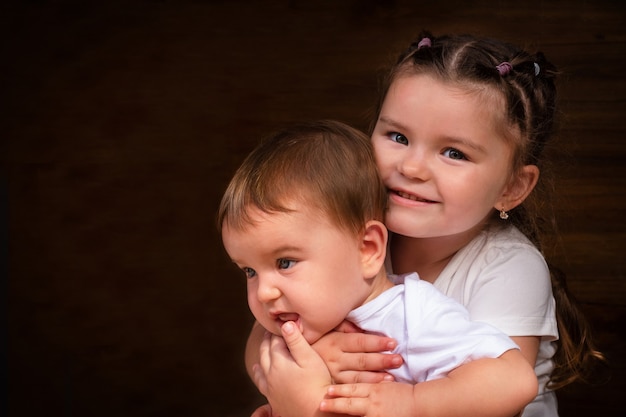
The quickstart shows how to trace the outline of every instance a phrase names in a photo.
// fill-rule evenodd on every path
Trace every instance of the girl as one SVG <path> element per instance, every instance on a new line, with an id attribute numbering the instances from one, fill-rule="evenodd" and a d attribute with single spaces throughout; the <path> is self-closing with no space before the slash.
<path id="1" fill-rule="evenodd" d="M 542 239 L 554 232 L 546 166 L 541 152 L 551 136 L 556 105 L 555 69 L 541 53 L 531 54 L 504 42 L 467 36 L 445 36 L 438 39 L 425 32 L 400 57 L 390 73 L 380 102 L 372 137 L 378 166 L 389 193 L 389 206 L 385 222 L 391 234 L 388 268 L 398 274 L 416 271 L 420 277 L 466 306 L 473 320 L 486 321 L 508 334 L 520 347 L 524 356 L 534 368 L 539 382 L 538 396 L 525 408 L 523 416 L 558 416 L 555 390 L 578 379 L 584 379 L 594 362 L 603 358 L 593 347 L 584 319 L 571 302 L 562 280 L 551 274 L 542 255 Z M 313 345 L 338 384 L 331 387 L 321 406 L 322 411 L 360 415 L 389 415 L 389 405 L 403 400 L 395 383 L 377 384 L 385 375 L 365 371 L 383 370 L 398 358 L 378 353 L 388 349 L 390 340 L 372 335 L 332 332 Z M 308 363 L 316 363 L 315 354 L 304 346 L 296 330 L 292 330 L 285 340 L 294 359 L 284 356 L 285 346 L 278 338 L 262 343 L 262 367 L 255 366 L 253 378 L 274 404 L 292 404 L 298 400 L 287 384 L 289 372 L 299 367 L 298 386 L 307 384 L 303 368 L 316 372 Z M 467 392 L 447 392 L 431 382 L 414 385 L 413 389 L 424 392 L 419 409 L 408 415 L 455 415 L 454 406 L 473 404 L 470 386 Z M 255 329 L 249 343 L 247 363 L 251 369 L 256 357 L 261 332 Z"/>

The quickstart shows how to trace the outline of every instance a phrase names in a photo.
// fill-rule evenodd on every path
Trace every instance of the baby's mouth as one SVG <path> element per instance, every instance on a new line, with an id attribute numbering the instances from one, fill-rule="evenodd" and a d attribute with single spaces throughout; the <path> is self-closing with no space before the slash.
<path id="1" fill-rule="evenodd" d="M 295 323 L 301 332 L 303 331 L 303 326 L 300 315 L 296 313 L 282 313 L 275 315 L 275 319 L 278 324 L 279 327 L 282 327 L 283 324 L 290 321 Z"/>
<path id="2" fill-rule="evenodd" d="M 291 321 L 296 321 L 299 319 L 299 315 L 295 313 L 282 313 L 278 315 L 277 314 L 277 319 L 284 322 Z"/>

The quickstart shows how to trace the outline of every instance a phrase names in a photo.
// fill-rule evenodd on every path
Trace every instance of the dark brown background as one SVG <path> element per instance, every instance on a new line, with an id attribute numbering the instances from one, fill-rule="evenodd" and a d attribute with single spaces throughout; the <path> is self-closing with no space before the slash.
<path id="1" fill-rule="evenodd" d="M 564 115 L 561 149 L 571 160 L 554 194 L 562 217 L 563 249 L 556 252 L 558 263 L 568 272 L 571 288 L 588 313 L 611 364 L 612 378 L 608 383 L 592 387 L 577 385 L 561 394 L 562 416 L 622 415 L 625 388 L 626 308 L 625 213 L 626 21 L 622 0 L 504 1 L 215 1 L 37 1 L 5 3 L 0 14 L 2 33 L 2 156 L 8 179 L 3 185 L 8 201 L 8 369 L 8 410 L 10 416 L 245 416 L 259 400 L 243 371 L 242 352 L 251 319 L 246 305 L 244 279 L 232 269 L 222 251 L 213 216 L 224 185 L 240 161 L 262 135 L 290 121 L 334 117 L 364 129 L 368 126 L 379 72 L 422 27 L 436 32 L 474 32 L 540 48 L 565 72 L 560 82 Z"/>

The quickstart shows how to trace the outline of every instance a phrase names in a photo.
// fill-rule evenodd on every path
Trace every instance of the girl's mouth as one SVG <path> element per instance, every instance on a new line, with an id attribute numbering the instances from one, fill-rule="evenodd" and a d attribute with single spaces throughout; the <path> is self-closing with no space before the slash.
<path id="1" fill-rule="evenodd" d="M 435 201 L 430 200 L 422 198 L 412 194 L 407 193 L 402 191 L 390 190 L 393 193 L 405 199 L 411 200 L 412 201 L 430 203 L 435 203 Z"/>

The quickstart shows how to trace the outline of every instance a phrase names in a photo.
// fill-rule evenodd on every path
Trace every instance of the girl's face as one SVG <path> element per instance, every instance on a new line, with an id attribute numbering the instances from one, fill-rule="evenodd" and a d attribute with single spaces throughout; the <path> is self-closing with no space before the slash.
<path id="1" fill-rule="evenodd" d="M 251 207 L 250 213 L 253 223 L 241 230 L 230 228 L 225 224 L 222 230 L 222 237 L 225 248 L 231 258 L 244 272 L 247 278 L 248 298 L 249 306 L 257 321 L 267 330 L 280 336 L 280 327 L 287 321 L 294 321 L 299 325 L 306 340 L 311 344 L 341 323 L 350 310 L 361 304 L 369 295 L 370 287 L 362 273 L 359 239 L 333 224 L 316 210 L 308 208 L 301 203 L 294 203 L 288 212 L 265 213 Z"/>
<path id="2" fill-rule="evenodd" d="M 372 136 L 378 166 L 389 193 L 389 209 L 385 223 L 392 232 L 411 237 L 424 238 L 452 236 L 479 230 L 494 209 L 501 209 L 501 198 L 510 177 L 512 149 L 503 138 L 495 114 L 503 108 L 498 100 L 450 86 L 428 75 L 402 76 L 393 82 L 385 99 Z"/>

